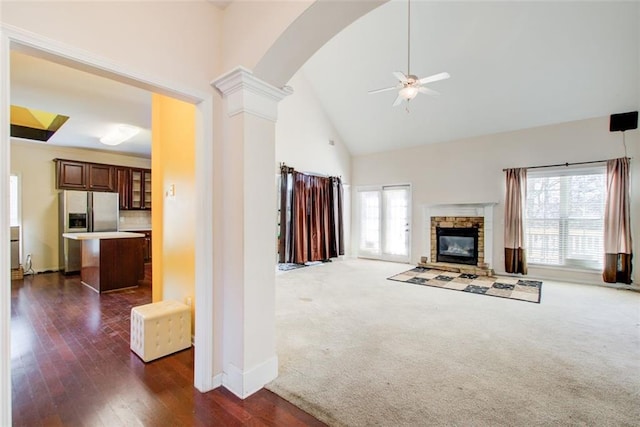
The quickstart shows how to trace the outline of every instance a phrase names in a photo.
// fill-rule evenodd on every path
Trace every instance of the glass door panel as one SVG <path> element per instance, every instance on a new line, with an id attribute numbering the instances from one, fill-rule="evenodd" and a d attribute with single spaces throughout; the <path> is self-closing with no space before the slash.
<path id="1" fill-rule="evenodd" d="M 151 172 L 146 170 L 143 174 L 144 178 L 144 209 L 151 209 L 152 193 Z"/>
<path id="2" fill-rule="evenodd" d="M 397 259 L 408 262 L 409 248 L 409 188 L 405 186 L 402 187 L 389 187 L 383 188 L 384 224 L 383 253 L 387 259 Z"/>
<path id="3" fill-rule="evenodd" d="M 360 219 L 360 232 L 359 253 L 364 256 L 375 257 L 380 257 L 381 226 L 380 222 L 381 213 L 380 209 L 381 201 L 381 195 L 380 191 L 359 191 Z"/>
<path id="4" fill-rule="evenodd" d="M 131 170 L 131 209 L 142 209 L 142 170 Z"/>
<path id="5" fill-rule="evenodd" d="M 359 256 L 363 257 L 402 262 L 410 262 L 410 188 L 407 184 L 402 186 L 386 186 L 378 189 L 359 191 L 359 220 L 360 224 L 359 247 Z"/>

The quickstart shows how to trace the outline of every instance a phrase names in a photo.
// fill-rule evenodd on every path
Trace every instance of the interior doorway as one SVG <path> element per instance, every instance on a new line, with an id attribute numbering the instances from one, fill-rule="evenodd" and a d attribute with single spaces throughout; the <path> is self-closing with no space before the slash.
<path id="1" fill-rule="evenodd" d="M 362 189 L 358 191 L 359 225 L 359 232 L 358 253 L 360 257 L 407 263 L 410 261 L 410 233 L 411 222 L 410 218 L 411 206 L 411 185 L 389 185 L 379 187 Z"/>
<path id="2" fill-rule="evenodd" d="M 10 87 L 10 51 L 15 50 L 73 67 L 137 87 L 183 100 L 196 105 L 196 115 L 197 135 L 195 141 L 195 149 L 198 153 L 195 169 L 197 188 L 204 188 L 211 180 L 212 151 L 210 142 L 212 138 L 212 123 L 204 118 L 212 117 L 213 105 L 213 96 L 191 89 L 175 90 L 144 75 L 133 75 L 120 70 L 116 65 L 103 63 L 97 58 L 87 58 L 73 48 L 54 45 L 49 39 L 26 36 L 19 31 L 5 31 L 1 27 L 0 57 L 4 72 L 0 72 L 3 87 Z M 197 330 L 193 339 L 204 343 L 195 346 L 194 357 L 194 385 L 202 392 L 214 389 L 213 360 L 213 349 L 212 340 Z M 195 313 L 200 320 L 194 324 L 208 325 L 203 332 L 212 334 L 211 330 L 213 307 L 212 291 L 209 286 L 197 285 L 201 283 L 211 283 L 212 267 L 196 260 L 196 273 L 200 280 L 196 280 L 196 296 Z M 9 291 L 3 294 L 0 310 L 4 325 L 1 332 L 3 354 L 8 356 L 2 364 L 2 391 L 10 388 L 9 352 L 11 313 Z M 196 216 L 195 223 L 205 230 L 204 219 L 213 217 L 212 196 L 206 193 L 201 204 L 201 209 Z M 10 101 L 7 90 L 0 94 L 0 114 L 3 119 L 0 125 L 5 135 L 9 135 L 9 118 L 8 114 Z M 212 244 L 209 239 L 202 238 L 195 241 L 196 258 L 210 257 Z M 0 172 L 0 180 L 9 188 L 10 164 L 5 164 Z M 10 402 L 3 399 L 1 403 L 3 419 L 10 417 L 11 409 Z M 0 147 L 8 159 L 10 152 L 8 138 L 0 141 Z M 2 215 L 2 222 L 6 225 L 10 223 L 8 215 Z M 3 238 L 8 243 L 9 237 L 7 225 Z M 6 199 L 3 211 L 9 213 L 9 207 Z M 3 270 L 9 273 L 8 263 L 3 263 Z"/>

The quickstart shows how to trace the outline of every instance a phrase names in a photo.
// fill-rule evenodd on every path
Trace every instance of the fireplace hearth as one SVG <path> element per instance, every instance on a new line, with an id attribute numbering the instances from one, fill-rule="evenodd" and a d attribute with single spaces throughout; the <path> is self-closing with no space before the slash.
<path id="1" fill-rule="evenodd" d="M 478 264 L 478 227 L 436 227 L 436 258 L 437 262 L 442 262 L 473 265 Z"/>

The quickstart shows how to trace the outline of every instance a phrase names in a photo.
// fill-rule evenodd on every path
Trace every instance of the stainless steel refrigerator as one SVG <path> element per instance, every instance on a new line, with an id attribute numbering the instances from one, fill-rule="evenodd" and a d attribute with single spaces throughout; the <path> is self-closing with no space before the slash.
<path id="1" fill-rule="evenodd" d="M 62 233 L 98 232 L 105 231 L 118 231 L 119 213 L 118 193 L 77 191 L 65 190 L 59 193 L 59 255 L 60 269 L 66 274 L 79 271 L 81 266 L 81 241 L 63 238 Z"/>

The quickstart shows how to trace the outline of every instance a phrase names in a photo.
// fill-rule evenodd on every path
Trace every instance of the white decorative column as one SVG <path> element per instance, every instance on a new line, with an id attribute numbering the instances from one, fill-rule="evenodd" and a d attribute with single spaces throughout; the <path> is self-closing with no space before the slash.
<path id="1" fill-rule="evenodd" d="M 9 121 L 9 39 L 0 26 L 0 174 L 0 186 L 3 196 L 0 202 L 0 241 L 9 242 L 9 197 L 5 196 L 9 191 L 10 160 Z M 2 277 L 0 293 L 0 425 L 11 425 L 11 375 L 10 360 L 11 356 L 10 343 L 11 306 L 10 263 L 9 244 L 4 244 L 0 249 L 0 273 Z"/>
<path id="2" fill-rule="evenodd" d="M 275 126 L 278 102 L 292 92 L 276 88 L 255 77 L 250 70 L 239 67 L 215 80 L 211 84 L 223 95 L 222 139 L 221 156 L 222 174 L 217 174 L 221 182 L 215 187 L 222 190 L 221 200 L 214 213 L 222 218 L 219 234 L 214 233 L 214 239 L 222 239 L 218 261 L 220 271 L 216 275 L 222 282 L 222 303 L 215 303 L 215 309 L 222 310 L 222 385 L 243 399 L 277 377 L 278 363 L 275 348 L 275 298 L 276 190 L 273 180 L 275 161 Z"/>

